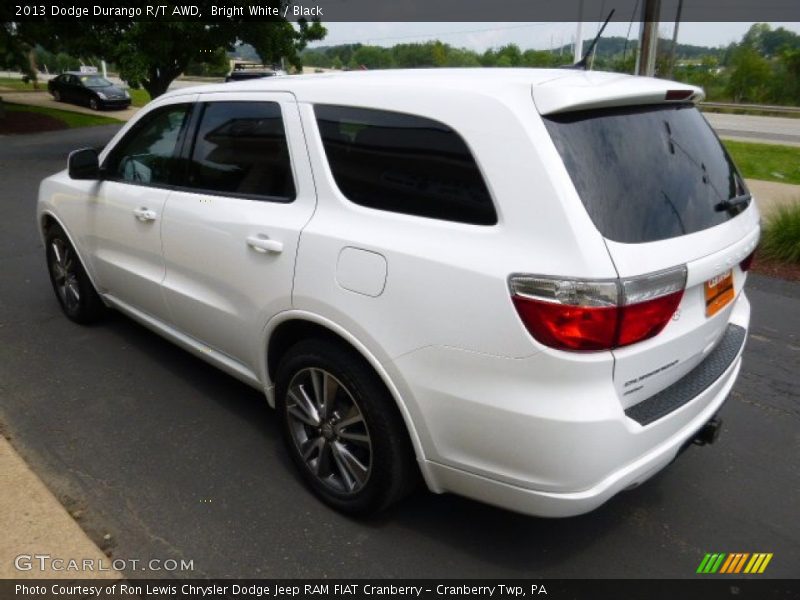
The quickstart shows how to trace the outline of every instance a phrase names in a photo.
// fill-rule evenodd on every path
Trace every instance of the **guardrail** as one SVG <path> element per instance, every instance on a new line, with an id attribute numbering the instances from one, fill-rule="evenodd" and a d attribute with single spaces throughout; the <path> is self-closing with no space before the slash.
<path id="1" fill-rule="evenodd" d="M 699 107 L 703 108 L 750 111 L 791 114 L 800 114 L 800 107 L 794 106 L 764 105 L 736 103 L 710 102 L 701 102 Z"/>

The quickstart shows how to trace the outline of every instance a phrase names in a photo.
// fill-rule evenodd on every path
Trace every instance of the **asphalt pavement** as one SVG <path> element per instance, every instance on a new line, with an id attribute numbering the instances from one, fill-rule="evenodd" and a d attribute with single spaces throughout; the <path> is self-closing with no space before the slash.
<path id="1" fill-rule="evenodd" d="M 721 137 L 729 139 L 737 139 L 743 141 L 800 146 L 800 118 L 747 115 L 727 114 L 704 111 L 704 115 Z"/>
<path id="2" fill-rule="evenodd" d="M 260 395 L 122 316 L 113 313 L 104 323 L 89 327 L 75 326 L 61 315 L 49 284 L 34 215 L 38 180 L 64 166 L 67 152 L 78 147 L 102 145 L 117 129 L 111 126 L 2 138 L 0 145 L 1 204 L 0 233 L 0 425 L 19 453 L 71 512 L 81 511 L 80 526 L 115 558 L 192 560 L 195 570 L 174 576 L 219 577 L 691 577 L 706 552 L 771 552 L 775 555 L 763 577 L 795 577 L 800 559 L 800 525 L 797 509 L 800 492 L 800 368 L 800 285 L 756 276 L 748 282 L 754 317 L 740 378 L 721 414 L 725 427 L 715 446 L 691 448 L 665 471 L 638 488 L 622 494 L 591 514 L 564 520 L 546 520 L 522 516 L 449 495 L 439 496 L 422 491 L 378 517 L 363 521 L 346 518 L 326 508 L 305 491 L 282 450 L 273 413 Z M 129 571 L 128 576 L 154 575 Z"/>

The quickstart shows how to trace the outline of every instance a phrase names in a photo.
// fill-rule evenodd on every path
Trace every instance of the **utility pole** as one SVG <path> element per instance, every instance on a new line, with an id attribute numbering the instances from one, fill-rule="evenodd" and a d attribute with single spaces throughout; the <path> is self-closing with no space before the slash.
<path id="1" fill-rule="evenodd" d="M 578 62 L 582 59 L 583 51 L 582 31 L 583 27 L 583 0 L 579 0 L 579 11 L 577 24 L 577 28 L 574 46 L 574 63 Z"/>
<path id="2" fill-rule="evenodd" d="M 679 27 L 681 16 L 683 0 L 678 0 L 678 4 L 673 33 L 672 42 L 670 50 L 669 69 L 667 76 L 668 80 L 672 78 L 675 65 L 676 55 L 676 49 Z"/>
<path id="3" fill-rule="evenodd" d="M 640 52 L 641 53 L 637 64 L 636 74 L 650 77 L 654 76 L 658 37 L 658 31 L 660 7 L 660 0 L 645 0 L 643 8 L 643 19 L 639 42 Z"/>

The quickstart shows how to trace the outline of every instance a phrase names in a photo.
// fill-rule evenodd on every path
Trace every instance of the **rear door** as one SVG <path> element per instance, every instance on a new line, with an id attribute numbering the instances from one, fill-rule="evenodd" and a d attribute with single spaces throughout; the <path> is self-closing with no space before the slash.
<path id="1" fill-rule="evenodd" d="M 70 74 L 66 75 L 62 89 L 62 95 L 66 101 L 67 100 L 71 102 L 81 102 L 78 78 L 74 75 Z"/>
<path id="2" fill-rule="evenodd" d="M 169 195 L 162 225 L 163 249 L 167 269 L 163 289 L 175 325 L 185 333 L 256 371 L 263 328 L 270 316 L 291 307 L 293 272 L 300 231 L 314 212 L 316 197 L 296 102 L 290 93 L 234 92 L 202 95 L 196 115 L 194 135 L 186 142 L 185 155 L 190 161 L 181 186 Z"/>
<path id="3" fill-rule="evenodd" d="M 615 350 L 615 384 L 624 407 L 628 407 L 660 391 L 686 374 L 714 348 L 726 329 L 746 276 L 739 263 L 753 251 L 759 235 L 757 211 L 734 164 L 699 111 L 691 104 L 656 104 L 583 110 L 544 116 L 545 122 L 587 212 L 603 236 L 620 278 L 636 277 L 682 265 L 687 265 L 687 284 L 681 304 L 666 328 L 652 339 Z"/>

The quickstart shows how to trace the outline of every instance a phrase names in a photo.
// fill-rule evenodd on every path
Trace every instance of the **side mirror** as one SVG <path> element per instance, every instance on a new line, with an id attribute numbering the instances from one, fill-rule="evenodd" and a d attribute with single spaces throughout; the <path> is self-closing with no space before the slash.
<path id="1" fill-rule="evenodd" d="M 68 171 L 70 179 L 87 180 L 95 180 L 100 178 L 99 156 L 96 150 L 92 148 L 85 148 L 70 152 L 68 159 Z"/>

